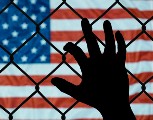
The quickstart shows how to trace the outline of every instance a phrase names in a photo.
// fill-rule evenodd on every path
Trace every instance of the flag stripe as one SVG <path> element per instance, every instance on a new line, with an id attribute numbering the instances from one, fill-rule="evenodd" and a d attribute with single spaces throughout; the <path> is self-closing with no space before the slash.
<path id="1" fill-rule="evenodd" d="M 83 32 L 81 31 L 52 31 L 51 34 L 51 40 L 52 42 L 57 41 L 61 41 L 59 42 L 66 41 L 74 41 L 78 40 L 83 36 Z M 130 40 L 131 40 L 137 36 L 141 31 L 141 28 L 137 30 L 126 30 L 122 31 L 124 30 L 119 31 L 123 34 L 125 41 Z M 92 31 L 103 41 L 105 40 L 104 33 L 104 31 L 103 30 L 99 31 Z M 138 39 L 148 40 L 150 41 L 149 37 L 148 37 L 144 34 L 142 34 Z M 153 31 L 151 31 L 147 30 L 148 34 L 152 35 L 153 33 Z M 114 29 L 114 33 L 116 32 Z M 102 30 L 102 25 L 101 28 Z"/>
<path id="2" fill-rule="evenodd" d="M 11 85 L 14 86 L 26 86 L 26 85 L 30 86 L 35 85 L 25 76 L 13 76 L 11 75 L 7 76 L 1 75 L 0 78 L 0 86 L 6 86 L 6 87 Z M 58 77 L 62 78 L 76 85 L 79 85 L 81 81 L 81 78 L 76 75 L 58 75 Z M 145 72 L 138 74 L 133 74 L 138 78 L 143 82 L 144 82 L 152 76 L 153 72 Z M 41 86 L 47 86 L 52 85 L 50 81 L 51 81 L 52 78 L 57 77 L 56 75 L 52 75 L 50 76 L 46 79 L 45 80 L 42 84 L 41 82 Z M 39 76 L 40 75 L 36 75 L 34 76 L 30 76 L 37 82 L 38 82 L 45 77 L 45 75 Z M 137 83 L 137 82 L 131 75 L 127 76 L 129 77 L 130 85 L 135 84 L 133 83 Z M 16 79 L 13 78 L 16 77 Z"/>
<path id="3" fill-rule="evenodd" d="M 8 97 L 9 98 L 5 97 L 7 98 L 0 98 L 0 104 L 6 108 L 15 108 L 19 106 L 17 105 L 19 105 L 27 98 L 23 97 L 19 97 L 21 98 L 15 97 L 10 97 L 12 98 Z M 64 108 L 68 108 L 73 104 L 77 101 L 71 97 L 72 98 L 62 98 L 64 97 L 58 98 L 53 97 L 55 98 L 53 98 L 47 97 L 48 100 L 57 107 L 59 108 L 63 107 Z M 32 98 L 26 102 L 27 103 L 23 105 L 22 108 L 33 108 L 31 107 L 36 108 L 52 108 L 49 104 L 45 102 L 43 98 L 39 97 L 40 98 L 36 97 L 38 98 Z M 132 104 L 140 104 L 144 103 L 144 104 L 148 103 L 153 104 L 151 100 L 147 99 L 146 101 L 146 97 L 148 97 L 144 94 L 142 94 L 139 98 L 135 100 Z M 83 103 L 79 102 L 76 106 L 73 107 L 76 108 L 93 108 Z M 138 94 L 139 93 L 132 95 L 128 98 L 130 98 L 130 100 L 135 96 Z M 151 96 L 153 96 L 153 93 L 150 93 Z M 34 106 L 33 103 L 36 103 Z"/>
<path id="4" fill-rule="evenodd" d="M 31 95 L 35 90 L 35 87 L 33 86 L 0 86 L 0 90 L 1 90 L 4 92 L 0 94 L 0 98 L 13 97 L 27 97 Z M 42 86 L 41 85 L 40 90 L 46 97 L 59 98 L 63 98 L 61 97 L 69 98 L 70 96 L 64 93 L 63 93 L 54 86 L 50 86 L 52 85 L 48 86 Z M 142 91 L 141 88 L 141 84 L 137 83 L 134 83 L 136 84 L 130 85 L 130 88 L 129 95 L 133 95 Z M 151 87 L 153 86 L 153 82 L 149 82 L 151 83 L 147 83 L 146 86 L 147 87 L 146 90 L 148 93 L 153 93 L 153 89 Z M 37 94 L 33 97 L 39 97 L 41 96 Z M 24 93 L 24 95 L 22 91 L 26 91 Z M 19 94 L 16 94 L 17 93 Z"/>
<path id="5" fill-rule="evenodd" d="M 94 19 L 98 18 L 100 15 L 106 11 L 106 9 L 75 9 L 79 14 L 85 18 Z M 107 14 L 103 16 L 103 18 L 112 19 L 113 19 L 120 18 L 118 19 L 127 18 L 133 18 L 128 12 L 123 9 L 113 9 L 111 10 L 107 13 Z M 67 9 L 58 9 L 60 10 L 56 11 L 56 13 L 51 16 L 51 19 L 78 19 L 79 17 L 75 14 L 71 11 L 73 10 Z M 144 19 L 149 18 L 147 19 L 151 18 L 152 11 L 146 10 L 148 11 L 140 11 L 137 9 L 127 9 L 130 11 L 138 18 L 146 18 Z M 55 9 L 50 10 L 52 11 Z M 62 15 L 59 14 L 63 13 L 62 14 Z"/>
<path id="6" fill-rule="evenodd" d="M 93 9 L 107 9 L 116 1 L 112 0 L 108 0 L 110 1 L 104 0 L 105 1 L 98 0 L 94 0 L 94 4 L 92 1 L 91 4 L 89 0 L 79 0 L 75 1 L 69 0 L 66 2 L 68 3 L 75 9 L 90 9 L 88 8 Z M 120 3 L 122 3 L 125 7 L 129 9 L 130 8 L 136 8 L 140 11 L 145 10 L 151 10 L 149 11 L 153 10 L 153 7 L 150 5 L 152 5 L 152 1 L 151 0 L 139 1 L 135 1 L 133 0 L 132 2 L 130 1 L 120 1 Z M 50 2 L 50 5 L 52 9 L 56 9 L 56 7 L 63 1 L 61 0 L 55 2 L 54 1 Z M 117 9 L 121 8 L 121 6 L 117 4 L 111 9 Z M 64 5 L 60 8 L 63 9 L 70 9 L 65 5 Z"/>
<path id="7" fill-rule="evenodd" d="M 136 52 L 153 52 L 153 43 L 150 39 L 150 41 L 146 41 L 141 39 L 137 39 L 137 40 L 132 43 L 132 44 L 127 47 L 127 53 Z M 54 45 L 62 52 L 64 53 L 65 51 L 64 52 L 63 48 L 67 43 L 69 41 L 61 42 L 57 41 L 59 42 L 52 42 L 53 44 Z M 78 46 L 86 53 L 88 53 L 87 45 L 85 41 L 83 41 L 79 43 Z M 98 43 L 100 48 L 101 52 L 104 52 L 104 46 L 100 43 Z M 50 53 L 52 54 L 54 53 L 58 53 L 55 49 L 51 49 Z M 126 43 L 127 44 L 131 41 L 129 40 L 127 40 Z M 75 43 L 74 41 L 73 43 Z M 115 44 L 117 45 L 117 43 Z M 117 50 L 117 46 L 116 47 Z M 138 47 L 135 47 L 136 46 Z"/>
<path id="8" fill-rule="evenodd" d="M 55 119 L 60 119 L 61 117 L 60 113 L 59 113 L 54 109 L 50 108 L 46 109 L 37 109 L 31 108 L 33 109 L 27 108 L 19 108 L 21 109 L 17 111 L 14 115 L 14 119 L 31 119 L 35 120 L 38 119 L 36 120 L 44 119 L 42 120 L 47 119 L 52 119 L 57 120 Z M 96 109 L 92 108 L 75 108 L 71 110 L 66 114 L 66 118 L 69 119 L 76 119 L 74 120 L 78 119 L 87 118 L 85 119 L 98 118 L 96 119 L 101 118 L 101 115 Z M 151 109 L 153 106 L 153 104 L 132 104 L 131 106 L 133 111 L 136 116 L 147 117 L 149 115 L 153 115 L 153 111 L 151 111 Z M 4 114 L 0 113 L 1 119 L 7 119 L 8 115 L 6 114 Z M 63 112 L 67 110 L 66 108 L 60 108 L 61 112 L 62 110 Z M 9 109 L 7 110 L 11 111 L 14 109 Z M 43 117 L 42 115 L 43 113 Z"/>
<path id="9" fill-rule="evenodd" d="M 126 57 L 126 62 L 133 62 L 148 61 L 153 61 L 153 57 L 152 56 L 153 52 L 149 52 L 145 51 L 147 52 L 131 52 L 130 54 L 130 52 L 126 54 L 127 58 Z M 51 63 L 58 63 L 62 62 L 62 55 L 58 54 L 52 54 L 51 59 L 50 57 Z M 77 62 L 72 55 L 68 54 L 66 56 L 66 62 L 69 63 L 76 63 Z M 89 56 L 88 52 L 87 54 L 86 52 L 86 56 Z"/>
<path id="10" fill-rule="evenodd" d="M 19 66 L 30 75 L 46 75 L 50 73 L 48 72 L 51 72 L 54 68 L 58 66 L 58 64 L 44 64 L 42 67 L 42 64 L 30 64 L 32 65 L 26 64 L 20 64 Z M 152 68 L 153 62 L 151 61 L 140 61 L 142 62 L 126 63 L 126 68 L 130 70 L 133 74 L 137 74 L 145 72 L 153 72 L 153 66 Z M 53 75 L 76 75 L 73 71 L 64 64 L 56 71 L 55 71 Z M 18 75 L 22 75 L 24 74 L 20 72 L 14 65 L 11 65 L 0 74 L 2 75 L 15 75 L 20 76 Z M 81 74 L 80 67 L 79 68 L 78 64 L 71 64 L 69 65 L 77 71 L 77 72 Z M 1 64 L 0 67 L 1 68 L 6 64 Z"/>
<path id="11" fill-rule="evenodd" d="M 53 31 L 81 31 L 82 29 L 80 23 L 81 25 L 81 20 L 79 19 L 52 19 L 50 23 L 51 29 Z M 107 19 L 108 20 L 111 22 L 113 30 L 140 30 L 141 28 L 141 24 L 137 21 L 134 19 L 126 18 L 128 19 Z M 93 26 L 93 30 L 102 30 L 103 23 L 106 19 L 105 19 L 101 19 L 97 21 Z M 152 23 L 148 23 L 147 28 L 147 30 L 152 30 L 152 25 L 149 25 Z M 147 19 L 139 19 L 143 22 L 147 21 Z M 93 19 L 89 19 L 90 23 L 95 20 Z M 72 26 L 73 24 L 73 28 Z M 72 24 L 69 24 L 70 23 Z M 64 27 L 61 27 L 62 26 Z M 102 27 L 99 27 L 100 26 Z"/>

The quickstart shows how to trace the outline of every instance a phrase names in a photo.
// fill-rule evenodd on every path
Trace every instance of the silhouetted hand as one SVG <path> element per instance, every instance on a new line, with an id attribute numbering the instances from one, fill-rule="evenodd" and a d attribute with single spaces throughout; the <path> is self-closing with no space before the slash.
<path id="1" fill-rule="evenodd" d="M 88 59 L 87 57 L 80 47 L 79 47 L 74 44 L 69 42 L 64 46 L 64 50 L 69 52 L 70 54 L 74 56 L 74 57 L 78 63 L 82 72 L 82 80 L 81 84 L 77 86 L 73 84 L 68 82 L 61 78 L 53 78 L 51 82 L 58 88 L 63 92 L 71 96 L 79 101 L 89 105 L 97 109 L 102 115 L 104 120 L 135 120 L 135 117 L 130 107 L 129 102 L 129 82 L 127 73 L 125 68 L 126 52 L 126 47 L 124 39 L 121 33 L 118 30 L 115 34 L 115 37 L 117 41 L 118 45 L 118 51 L 116 54 L 115 46 L 115 42 L 113 33 L 111 25 L 109 21 L 105 21 L 104 24 L 104 28 L 106 45 L 103 53 L 102 55 L 96 39 L 93 33 L 92 32 L 92 28 L 87 19 L 83 19 L 82 22 L 82 28 L 86 41 L 90 57 Z"/>

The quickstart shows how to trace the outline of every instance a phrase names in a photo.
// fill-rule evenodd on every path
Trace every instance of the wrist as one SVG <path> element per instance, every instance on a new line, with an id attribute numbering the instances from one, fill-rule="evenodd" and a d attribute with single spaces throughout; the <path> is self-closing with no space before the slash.
<path id="1" fill-rule="evenodd" d="M 101 114 L 103 118 L 103 120 L 124 120 L 122 119 L 127 120 L 136 120 L 135 115 L 134 115 L 130 106 L 130 105 L 126 107 L 124 106 L 125 107 L 121 106 L 115 106 L 117 107 L 114 106 L 110 107 L 110 106 L 105 109 L 106 108 L 101 107 L 97 109 Z"/>

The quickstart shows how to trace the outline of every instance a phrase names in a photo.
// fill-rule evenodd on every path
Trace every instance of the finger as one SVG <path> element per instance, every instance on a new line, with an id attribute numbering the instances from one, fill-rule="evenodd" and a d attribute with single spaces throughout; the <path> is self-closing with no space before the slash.
<path id="1" fill-rule="evenodd" d="M 85 70 L 85 65 L 87 61 L 87 57 L 80 47 L 79 47 L 76 45 L 70 42 L 66 44 L 63 49 L 68 52 L 72 55 L 73 55 L 76 60 L 78 63 L 83 73 Z"/>
<path id="2" fill-rule="evenodd" d="M 57 87 L 60 91 L 65 93 L 75 98 L 76 98 L 77 94 L 78 96 L 77 86 L 76 86 L 73 84 L 61 78 L 56 77 L 52 79 L 51 82 L 51 83 Z"/>
<path id="3" fill-rule="evenodd" d="M 115 42 L 112 28 L 111 23 L 107 20 L 103 22 L 105 23 L 103 24 L 105 36 L 106 46 L 104 52 L 106 54 L 109 56 L 114 57 L 115 55 Z"/>
<path id="4" fill-rule="evenodd" d="M 92 27 L 89 22 L 85 17 L 83 20 L 82 18 L 81 26 L 82 24 L 82 29 L 85 37 L 88 49 L 90 56 L 91 57 L 96 57 L 100 55 L 101 55 L 100 49 L 98 45 L 97 41 L 92 31 Z"/>
<path id="5" fill-rule="evenodd" d="M 117 56 L 118 54 L 118 59 L 121 63 L 125 63 L 126 57 L 126 45 L 123 37 L 121 33 L 119 32 L 121 31 L 117 31 L 115 35 L 118 45 L 118 51 Z"/>

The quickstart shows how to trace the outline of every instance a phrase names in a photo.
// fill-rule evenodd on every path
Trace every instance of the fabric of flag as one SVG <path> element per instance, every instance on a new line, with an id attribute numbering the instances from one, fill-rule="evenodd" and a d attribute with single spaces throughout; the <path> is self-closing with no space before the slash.
<path id="1" fill-rule="evenodd" d="M 61 114 L 45 101 L 40 94 L 37 93 L 34 95 L 17 110 L 16 109 L 21 103 L 35 91 L 35 84 L 29 79 L 31 78 L 37 83 L 42 80 L 44 81 L 40 85 L 40 92 L 55 106 L 64 113 L 76 100 L 60 91 L 50 83 L 52 77 L 61 77 L 77 85 L 81 82 L 80 77 L 75 74 L 64 62 L 56 71 L 52 71 L 62 62 L 62 56 L 60 52 L 65 53 L 63 46 L 68 42 L 72 42 L 76 43 L 83 35 L 81 27 L 81 20 L 79 16 L 70 9 L 70 6 L 77 12 L 84 18 L 88 18 L 91 23 L 109 8 L 116 0 L 69 0 L 65 1 L 71 6 L 63 4 L 54 14 L 49 17 L 46 17 L 57 8 L 62 2 L 62 0 L 13 0 L 15 1 L 6 8 L 0 15 L 0 45 L 7 50 L 6 51 L 0 48 L 0 69 L 2 70 L 0 74 L 0 104 L 10 112 L 14 111 L 13 116 L 14 120 L 61 120 Z M 132 14 L 138 18 L 138 20 L 134 18 L 118 4 L 117 4 L 96 22 L 92 25 L 94 33 L 105 43 L 103 28 L 103 23 L 105 19 L 110 20 L 114 31 L 120 30 L 124 37 L 127 44 L 137 36 L 142 30 L 142 26 L 138 21 L 139 20 L 143 23 L 153 16 L 153 0 L 120 0 L 120 3 L 128 9 Z M 126 68 L 143 83 L 152 77 L 153 69 L 153 41 L 146 34 L 142 34 L 132 43 L 127 48 Z M 136 116 L 137 120 L 153 120 L 153 101 L 143 92 L 137 99 L 135 99 L 131 105 L 133 111 Z M 77 105 L 65 114 L 67 120 L 101 120 L 102 118 L 101 114 L 95 109 L 89 106 L 79 102 Z M 131 100 L 142 91 L 141 84 L 129 74 L 130 88 L 129 95 L 129 100 Z M 66 62 L 81 75 L 80 69 L 74 58 L 70 54 L 66 54 Z M 150 20 L 146 25 L 146 32 L 153 37 L 153 20 Z M 146 90 L 153 98 L 153 81 L 151 80 L 146 85 Z M 83 40 L 78 44 L 88 56 L 88 50 L 85 41 Z M 0 120 L 8 119 L 9 115 L 0 108 Z M 5 6 L 9 4 L 10 0 L 6 0 L 4 1 L 0 0 L 0 10 L 2 10 Z M 18 66 L 11 64 L 4 69 L 3 68 L 10 62 L 10 54 L 14 55 L 14 61 Z M 41 23 L 39 27 L 40 28 L 39 33 L 41 34 L 36 33 L 37 27 L 35 25 Z M 104 48 L 100 43 L 99 43 L 102 53 Z M 22 48 L 21 46 L 28 40 L 28 41 Z M 27 15 L 23 14 L 24 11 Z M 21 70 L 18 69 L 19 66 Z"/>

